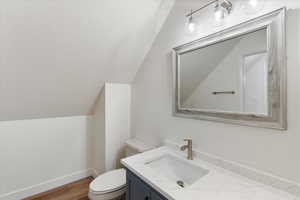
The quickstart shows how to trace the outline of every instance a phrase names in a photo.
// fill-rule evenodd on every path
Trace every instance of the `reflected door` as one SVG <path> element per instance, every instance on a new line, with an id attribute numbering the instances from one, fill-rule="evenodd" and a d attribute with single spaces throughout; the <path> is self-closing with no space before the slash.
<path id="1" fill-rule="evenodd" d="M 258 53 L 246 56 L 244 56 L 243 83 L 244 81 L 243 94 L 244 92 L 243 99 L 243 111 L 247 113 L 254 113 L 258 114 L 267 115 L 268 113 L 268 103 L 267 86 L 268 88 L 267 65 L 266 61 L 267 59 L 267 52 Z"/>

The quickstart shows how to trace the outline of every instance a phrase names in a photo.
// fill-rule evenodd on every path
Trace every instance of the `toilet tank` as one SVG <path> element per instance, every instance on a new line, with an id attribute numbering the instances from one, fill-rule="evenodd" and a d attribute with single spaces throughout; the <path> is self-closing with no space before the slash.
<path id="1" fill-rule="evenodd" d="M 126 141 L 126 145 L 125 149 L 126 157 L 127 157 L 140 153 L 150 150 L 156 147 L 149 145 L 145 144 L 142 142 L 136 139 L 130 139 Z"/>

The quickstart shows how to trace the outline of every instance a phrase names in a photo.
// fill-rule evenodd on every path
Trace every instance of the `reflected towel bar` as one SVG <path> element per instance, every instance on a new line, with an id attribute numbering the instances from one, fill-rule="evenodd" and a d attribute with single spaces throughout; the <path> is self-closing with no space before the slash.
<path id="1" fill-rule="evenodd" d="M 212 92 L 213 95 L 224 94 L 235 94 L 235 91 L 222 91 L 218 92 Z"/>

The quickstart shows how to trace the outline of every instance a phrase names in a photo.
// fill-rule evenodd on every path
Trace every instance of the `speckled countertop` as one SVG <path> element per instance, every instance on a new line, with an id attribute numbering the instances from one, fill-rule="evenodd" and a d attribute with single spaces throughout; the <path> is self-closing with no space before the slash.
<path id="1" fill-rule="evenodd" d="M 300 200 L 300 198 L 290 195 L 290 194 L 263 184 L 254 181 L 211 164 L 196 157 L 193 161 L 186 160 L 185 155 L 180 152 L 165 146 L 130 157 L 121 160 L 122 164 L 163 195 L 170 200 L 196 200 L 200 199 L 209 200 Z M 182 188 L 167 178 L 162 174 L 158 173 L 146 164 L 150 161 L 165 155 L 169 155 L 174 156 L 185 162 L 189 162 L 194 165 L 200 166 L 202 168 L 209 170 L 209 173 L 198 180 L 187 188 Z"/>

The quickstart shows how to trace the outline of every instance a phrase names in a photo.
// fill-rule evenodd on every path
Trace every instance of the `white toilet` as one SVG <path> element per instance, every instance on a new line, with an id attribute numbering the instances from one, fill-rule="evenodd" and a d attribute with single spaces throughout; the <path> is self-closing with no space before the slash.
<path id="1" fill-rule="evenodd" d="M 117 200 L 122 199 L 125 193 L 126 189 L 126 170 L 124 169 L 115 169 L 117 170 L 112 170 L 105 173 L 99 176 L 94 180 L 91 183 L 89 187 L 89 196 L 90 200 Z M 147 151 L 153 149 L 153 147 L 145 144 L 135 139 L 131 139 L 126 142 L 126 157 Z"/>

